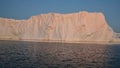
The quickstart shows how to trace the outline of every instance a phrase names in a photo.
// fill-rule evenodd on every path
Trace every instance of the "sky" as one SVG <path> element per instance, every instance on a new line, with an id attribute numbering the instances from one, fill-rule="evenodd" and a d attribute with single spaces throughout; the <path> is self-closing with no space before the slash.
<path id="1" fill-rule="evenodd" d="M 52 12 L 59 13 L 65 13 L 63 14 L 70 13 L 83 11 L 94 12 L 102 12 L 105 16 L 107 22 L 110 27 L 112 27 L 115 32 L 120 32 L 120 7 L 119 9 L 120 5 L 120 0 L 0 0 L 0 17 L 6 18 L 10 18 L 19 20 L 24 19 L 28 19 L 32 16 L 41 14 L 46 13 Z"/>

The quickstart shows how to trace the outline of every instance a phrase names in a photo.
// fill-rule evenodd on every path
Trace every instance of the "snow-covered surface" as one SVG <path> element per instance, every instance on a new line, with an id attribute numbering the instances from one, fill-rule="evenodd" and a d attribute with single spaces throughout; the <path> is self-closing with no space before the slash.
<path id="1" fill-rule="evenodd" d="M 66 14 L 62 14 L 54 13 L 43 14 L 35 16 L 30 17 L 28 20 L 16 20 L 12 19 L 0 18 L 0 39 L 12 40 L 31 40 L 54 41 L 64 41 L 69 42 L 75 41 L 80 42 L 84 41 L 91 42 L 103 41 L 107 42 L 113 40 L 115 36 L 115 35 L 112 29 L 110 28 L 105 19 L 105 15 L 104 17 L 103 13 L 90 12 L 82 11 L 82 12 Z"/>

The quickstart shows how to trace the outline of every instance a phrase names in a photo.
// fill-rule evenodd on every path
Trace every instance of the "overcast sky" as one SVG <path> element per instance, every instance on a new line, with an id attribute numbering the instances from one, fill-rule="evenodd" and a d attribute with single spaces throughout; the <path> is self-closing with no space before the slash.
<path id="1" fill-rule="evenodd" d="M 31 16 L 37 15 L 40 14 L 52 12 L 61 13 L 69 13 L 83 11 L 96 12 L 100 12 L 104 13 L 105 16 L 108 23 L 114 30 L 114 31 L 119 32 L 120 32 L 120 0 L 0 0 L 0 17 L 6 18 L 21 19 L 27 19 Z"/>

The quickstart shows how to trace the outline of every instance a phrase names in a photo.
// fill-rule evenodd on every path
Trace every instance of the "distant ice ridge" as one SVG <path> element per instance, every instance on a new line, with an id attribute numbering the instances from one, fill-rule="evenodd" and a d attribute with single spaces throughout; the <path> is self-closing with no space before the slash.
<path id="1" fill-rule="evenodd" d="M 115 39 L 115 34 L 114 32 L 107 23 L 103 14 L 104 13 L 90 12 L 82 11 L 82 12 L 66 14 L 62 14 L 54 13 L 43 14 L 35 16 L 30 17 L 28 20 L 16 20 L 10 19 L 0 18 L 0 39 L 5 39 L 10 40 L 14 39 L 15 40 L 40 40 L 45 41 L 43 40 L 52 41 L 59 41 L 76 42 L 74 41 L 80 42 L 85 41 L 90 42 L 103 41 L 108 42 Z"/>

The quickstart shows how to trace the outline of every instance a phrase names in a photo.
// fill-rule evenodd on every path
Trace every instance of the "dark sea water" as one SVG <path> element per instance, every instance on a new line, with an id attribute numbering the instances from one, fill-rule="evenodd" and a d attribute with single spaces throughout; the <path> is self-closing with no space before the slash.
<path id="1" fill-rule="evenodd" d="M 40 43 L 26 42 L 8 41 L 0 41 L 0 68 L 120 68 L 120 45 L 107 45 L 89 44 L 72 44 L 54 43 Z"/>

